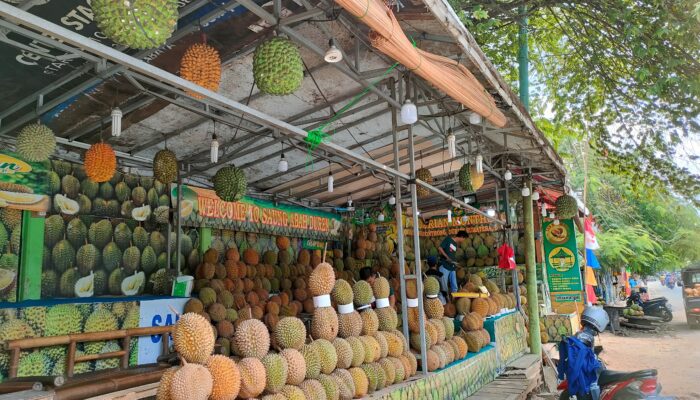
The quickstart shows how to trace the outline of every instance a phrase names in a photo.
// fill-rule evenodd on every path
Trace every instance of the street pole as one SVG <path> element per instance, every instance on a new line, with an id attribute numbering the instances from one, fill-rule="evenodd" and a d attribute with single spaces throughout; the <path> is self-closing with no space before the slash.
<path id="1" fill-rule="evenodd" d="M 526 14 L 526 7 L 522 4 L 518 10 L 520 18 L 518 37 L 519 49 L 518 53 L 519 71 L 519 95 L 520 99 L 523 104 L 525 109 L 529 111 L 529 75 L 528 66 L 529 62 L 528 49 L 528 37 L 527 30 L 528 22 Z"/>
<path id="2" fill-rule="evenodd" d="M 539 319 L 539 312 L 537 288 L 536 260 L 535 253 L 534 224 L 531 178 L 527 178 L 526 184 L 530 189 L 530 195 L 523 197 L 524 241 L 525 239 L 526 268 L 527 305 L 529 312 L 529 328 L 530 350 L 531 354 L 541 355 L 541 341 Z"/>

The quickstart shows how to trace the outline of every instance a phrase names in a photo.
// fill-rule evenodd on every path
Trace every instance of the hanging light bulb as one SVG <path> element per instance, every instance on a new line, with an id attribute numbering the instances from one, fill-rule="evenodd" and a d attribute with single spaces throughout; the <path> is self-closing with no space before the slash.
<path id="1" fill-rule="evenodd" d="M 385 220 L 385 214 L 384 216 L 383 212 L 380 212 L 377 218 L 377 221 L 380 222 L 384 222 Z"/>
<path id="2" fill-rule="evenodd" d="M 416 213 L 416 215 L 420 216 L 420 210 L 417 210 Z"/>
<path id="3" fill-rule="evenodd" d="M 496 213 L 495 209 L 493 208 L 488 208 L 486 212 L 489 217 L 495 217 Z"/>
<path id="4" fill-rule="evenodd" d="M 546 205 L 545 203 L 542 203 L 541 212 L 542 217 L 546 217 L 547 216 L 547 212 Z"/>
<path id="5" fill-rule="evenodd" d="M 329 172 L 327 182 L 327 189 L 328 193 L 333 193 L 334 189 L 334 176 L 332 175 L 332 171 L 329 170 Z"/>
<path id="6" fill-rule="evenodd" d="M 555 219 L 555 214 L 554 212 L 550 212 L 549 215 L 549 219 Z"/>
<path id="7" fill-rule="evenodd" d="M 530 190 L 526 183 L 524 181 L 523 186 L 521 193 L 523 197 L 527 197 L 530 196 Z"/>
<path id="8" fill-rule="evenodd" d="M 447 219 L 448 223 L 451 223 L 452 221 L 452 212 L 453 211 L 449 210 L 447 212 Z"/>
<path id="9" fill-rule="evenodd" d="M 343 58 L 342 53 L 336 44 L 335 39 L 331 38 L 329 41 L 329 47 L 324 56 L 324 60 L 329 63 L 335 63 L 340 62 Z"/>
<path id="10" fill-rule="evenodd" d="M 553 223 L 555 225 L 559 225 L 560 223 L 559 219 L 555 219 Z"/>
<path id="11" fill-rule="evenodd" d="M 350 196 L 348 196 L 347 205 L 348 207 L 352 207 L 353 203 L 352 197 Z"/>
<path id="12" fill-rule="evenodd" d="M 218 163 L 219 143 L 216 134 L 212 134 L 212 140 L 210 150 L 210 159 L 211 163 Z"/>
<path id="13" fill-rule="evenodd" d="M 509 181 L 512 180 L 512 172 L 508 169 L 507 169 L 504 174 L 504 179 L 505 181 Z"/>
<path id="14" fill-rule="evenodd" d="M 456 145 L 456 137 L 453 132 L 452 134 L 452 130 L 450 127 L 450 132 L 448 136 L 447 137 L 448 153 L 450 158 L 454 158 L 457 156 Z"/>
<path id="15" fill-rule="evenodd" d="M 471 112 L 469 115 L 469 123 L 473 125 L 476 125 L 481 123 L 482 121 L 482 119 L 481 115 L 475 112 Z"/>
<path id="16" fill-rule="evenodd" d="M 475 159 L 476 171 L 479 173 L 483 173 L 483 156 L 480 154 L 478 154 Z"/>
<path id="17" fill-rule="evenodd" d="M 287 172 L 288 168 L 288 162 L 285 157 L 284 153 L 282 153 L 278 164 L 278 172 Z"/>
<path id="18" fill-rule="evenodd" d="M 389 197 L 388 201 L 389 205 L 395 205 L 396 203 L 396 198 L 393 194 Z"/>
<path id="19" fill-rule="evenodd" d="M 116 106 L 111 112 L 112 125 L 112 129 L 111 133 L 113 137 L 118 137 L 121 135 L 122 125 L 121 125 L 123 114 L 121 110 Z"/>
<path id="20" fill-rule="evenodd" d="M 462 217 L 462 222 L 465 223 L 468 221 L 468 217 L 465 215 L 463 216 Z"/>
<path id="21" fill-rule="evenodd" d="M 417 109 L 416 105 L 412 103 L 409 99 L 407 99 L 402 106 L 400 112 L 400 117 L 403 124 L 413 124 L 417 122 L 418 118 Z"/>
<path id="22" fill-rule="evenodd" d="M 535 191 L 533 191 L 532 196 L 532 200 L 536 201 L 540 199 L 540 195 L 539 192 Z"/>

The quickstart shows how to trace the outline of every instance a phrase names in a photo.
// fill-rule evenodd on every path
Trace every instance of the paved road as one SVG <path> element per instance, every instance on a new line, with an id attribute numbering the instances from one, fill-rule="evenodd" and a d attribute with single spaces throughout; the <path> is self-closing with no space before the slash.
<path id="1" fill-rule="evenodd" d="M 652 298 L 662 296 L 668 298 L 673 310 L 674 318 L 669 325 L 669 331 L 661 334 L 636 333 L 634 330 L 630 330 L 631 335 L 627 337 L 617 336 L 607 333 L 601 336 L 601 341 L 605 349 L 602 356 L 609 369 L 627 371 L 654 368 L 659 370 L 659 380 L 663 388 L 663 394 L 678 396 L 678 400 L 700 400 L 700 330 L 690 330 L 687 325 L 683 305 L 682 293 L 680 288 L 669 289 L 663 286 L 658 282 L 649 282 L 649 290 Z"/>

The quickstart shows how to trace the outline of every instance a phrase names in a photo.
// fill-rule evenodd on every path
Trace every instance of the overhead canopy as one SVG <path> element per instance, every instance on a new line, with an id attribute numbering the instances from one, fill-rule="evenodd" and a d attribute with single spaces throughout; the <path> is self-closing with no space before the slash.
<path id="1" fill-rule="evenodd" d="M 455 100 L 403 66 L 371 46 L 368 28 L 333 2 L 284 1 L 264 3 L 247 0 L 182 0 L 177 29 L 165 47 L 149 51 L 126 50 L 110 42 L 96 29 L 91 8 L 80 0 L 23 3 L 30 13 L 143 60 L 166 71 L 177 74 L 182 53 L 192 44 L 206 40 L 220 52 L 224 66 L 219 94 L 248 106 L 258 113 L 241 112 L 209 97 L 198 101 L 167 80 L 121 65 L 115 60 L 71 43 L 55 41 L 28 25 L 5 17 L 0 23 L 7 31 L 0 39 L 3 79 L 0 83 L 4 95 L 0 102 L 0 139 L 10 144 L 23 125 L 38 119 L 52 128 L 61 139 L 60 157 L 77 159 L 88 145 L 104 139 L 120 152 L 120 163 L 148 175 L 153 154 L 166 145 L 182 159 L 185 182 L 205 186 L 222 163 L 234 163 L 245 170 L 251 195 L 318 207 L 340 206 L 351 196 L 356 204 L 373 204 L 390 196 L 393 181 L 380 166 L 393 167 L 392 133 L 398 129 L 401 173 L 408 174 L 406 127 L 392 123 L 392 115 L 401 105 L 410 75 L 411 95 L 418 105 L 419 121 L 411 130 L 415 136 L 417 166 L 430 169 L 436 187 L 460 200 L 466 194 L 458 186 L 456 173 L 464 162 L 483 154 L 487 181 L 475 195 L 481 204 L 496 201 L 496 187 L 503 188 L 505 168 L 512 170 L 511 191 L 522 186 L 521 178 L 529 174 L 541 185 L 557 192 L 564 182 L 565 170 L 560 159 L 446 2 L 411 2 L 394 11 L 401 28 L 420 50 L 454 60 L 470 71 L 505 118 L 505 126 L 497 127 L 484 118 L 477 122 L 461 101 Z M 276 31 L 298 43 L 307 70 L 301 88 L 290 96 L 262 95 L 254 84 L 252 69 L 252 50 Z M 349 107 L 326 127 L 326 144 L 314 149 L 273 119 L 307 131 L 323 126 L 344 107 Z M 124 112 L 123 131 L 119 138 L 110 136 L 110 111 L 117 106 Z M 420 200 L 420 210 L 438 210 L 450 206 L 450 200 L 441 194 Z M 343 62 L 328 64 L 322 58 L 332 37 L 344 52 Z M 223 150 L 217 165 L 209 163 L 209 146 L 215 132 Z M 452 131 L 457 138 L 458 157 L 448 156 L 446 137 Z M 283 152 L 290 165 L 287 173 L 276 172 L 279 159 Z M 328 194 L 325 183 L 330 170 L 335 177 L 335 190 Z M 358 154 L 357 158 L 336 150 L 342 147 Z"/>

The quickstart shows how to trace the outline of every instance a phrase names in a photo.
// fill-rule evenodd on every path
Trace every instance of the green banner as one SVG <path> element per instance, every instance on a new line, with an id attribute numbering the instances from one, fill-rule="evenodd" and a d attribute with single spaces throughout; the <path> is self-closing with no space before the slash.
<path id="1" fill-rule="evenodd" d="M 183 226 L 206 227 L 267 234 L 309 238 L 321 240 L 333 240 L 340 236 L 341 220 L 340 215 L 284 204 L 278 204 L 268 201 L 246 197 L 236 202 L 224 202 L 212 190 L 183 185 L 181 214 Z M 177 201 L 177 186 L 173 184 L 171 192 L 173 206 Z"/>
<path id="2" fill-rule="evenodd" d="M 565 220 L 561 220 L 559 224 L 555 224 L 550 221 L 543 223 L 544 250 L 549 288 L 551 293 L 578 291 L 582 291 L 582 285 L 577 253 L 574 222 L 570 219 Z"/>
<path id="3" fill-rule="evenodd" d="M 324 250 L 325 247 L 326 249 L 326 242 L 312 239 L 303 239 L 302 244 L 302 248 L 309 250 Z"/>
<path id="4" fill-rule="evenodd" d="M 577 293 L 568 293 L 564 294 L 560 293 L 554 294 L 554 301 L 559 303 L 570 302 L 579 302 L 579 303 L 583 301 L 582 294 L 581 292 Z"/>
<path id="5" fill-rule="evenodd" d="M 49 185 L 48 174 L 52 165 L 48 162 L 29 162 L 22 159 L 19 155 L 10 152 L 2 151 L 0 154 L 0 207 L 5 207 L 24 210 L 44 212 L 48 209 L 49 203 L 49 199 L 47 195 L 49 191 Z"/>

